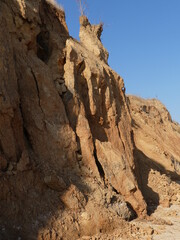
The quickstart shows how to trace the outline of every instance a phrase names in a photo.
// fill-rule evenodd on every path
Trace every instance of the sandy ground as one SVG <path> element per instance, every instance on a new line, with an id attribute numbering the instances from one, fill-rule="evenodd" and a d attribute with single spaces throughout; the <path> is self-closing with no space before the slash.
<path id="1" fill-rule="evenodd" d="M 169 208 L 166 208 L 159 206 L 156 210 L 147 220 L 143 220 L 137 219 L 130 222 L 128 227 L 124 229 L 116 229 L 113 233 L 109 234 L 98 234 L 95 236 L 85 236 L 79 239 L 84 240 L 180 240 L 180 205 L 173 205 Z"/>
<path id="2" fill-rule="evenodd" d="M 169 208 L 165 208 L 159 207 L 158 211 L 153 215 L 159 217 L 170 223 L 172 223 L 172 225 L 168 225 L 156 226 L 157 230 L 160 233 L 157 235 L 152 237 L 154 238 L 151 239 L 156 240 L 180 240 L 180 206 L 174 205 Z"/>
<path id="3" fill-rule="evenodd" d="M 137 230 L 139 227 L 140 231 L 136 230 L 132 236 L 136 239 L 141 240 L 139 239 L 154 240 L 180 240 L 180 205 L 173 205 L 169 208 L 166 208 L 159 206 L 156 211 L 152 214 L 148 220 L 135 220 L 131 222 L 132 225 L 136 224 Z M 126 239 L 124 238 L 119 238 L 119 240 L 122 239 Z"/>

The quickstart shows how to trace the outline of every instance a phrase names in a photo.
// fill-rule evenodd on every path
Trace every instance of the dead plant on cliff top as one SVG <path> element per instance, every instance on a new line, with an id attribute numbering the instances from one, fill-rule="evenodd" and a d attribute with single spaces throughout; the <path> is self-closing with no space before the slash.
<path id="1" fill-rule="evenodd" d="M 79 6 L 80 14 L 83 15 L 85 14 L 85 11 L 87 7 L 87 2 L 84 0 L 76 0 Z"/>

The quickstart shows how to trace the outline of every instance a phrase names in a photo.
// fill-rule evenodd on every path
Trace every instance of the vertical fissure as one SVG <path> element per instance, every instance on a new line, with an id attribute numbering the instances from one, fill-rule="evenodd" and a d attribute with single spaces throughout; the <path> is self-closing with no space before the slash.
<path id="1" fill-rule="evenodd" d="M 124 151 L 125 151 L 125 145 L 122 139 L 120 131 L 118 125 L 116 125 L 118 133 L 118 135 L 122 143 Z"/>
<path id="2" fill-rule="evenodd" d="M 41 105 L 40 94 L 40 92 L 37 79 L 34 72 L 33 71 L 31 67 L 30 66 L 31 73 L 33 77 L 36 87 L 38 99 L 38 104 L 40 108 L 42 113 L 44 114 L 42 115 L 45 115 L 43 109 Z"/>
<path id="3" fill-rule="evenodd" d="M 30 136 L 26 127 L 25 126 L 25 120 L 22 107 L 20 89 L 19 79 L 17 76 L 17 84 L 19 96 L 19 110 L 21 115 L 22 121 L 22 125 L 24 136 L 27 146 L 29 146 L 30 149 L 32 149 L 32 143 L 30 137 Z"/>
<path id="4" fill-rule="evenodd" d="M 105 183 L 105 173 L 103 168 L 99 160 L 98 160 L 96 147 L 94 142 L 94 148 L 93 153 L 96 165 L 98 169 L 100 176 L 103 180 Z"/>

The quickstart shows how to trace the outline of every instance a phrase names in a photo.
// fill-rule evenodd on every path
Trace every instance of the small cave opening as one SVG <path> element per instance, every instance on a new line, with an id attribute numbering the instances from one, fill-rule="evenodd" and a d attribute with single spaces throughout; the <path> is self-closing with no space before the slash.
<path id="1" fill-rule="evenodd" d="M 37 46 L 37 54 L 38 58 L 42 60 L 42 61 L 46 63 L 48 60 L 51 54 L 50 44 L 49 43 L 50 39 L 50 35 L 49 31 L 45 30 L 42 31 L 38 34 L 36 38 Z"/>

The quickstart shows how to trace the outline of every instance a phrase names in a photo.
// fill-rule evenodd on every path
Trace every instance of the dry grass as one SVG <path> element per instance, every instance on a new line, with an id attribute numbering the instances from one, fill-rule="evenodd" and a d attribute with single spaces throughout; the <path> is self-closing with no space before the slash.
<path id="1" fill-rule="evenodd" d="M 86 0 L 76 0 L 79 6 L 79 8 L 81 15 L 84 15 L 85 13 L 85 9 L 86 11 L 87 5 Z"/>
<path id="2" fill-rule="evenodd" d="M 58 3 L 57 2 L 56 0 L 47 0 L 45 1 L 51 4 L 56 7 L 56 8 L 61 10 L 64 11 L 63 7 Z"/>

